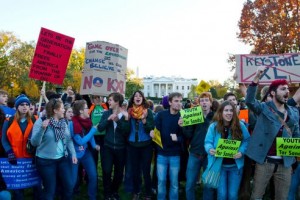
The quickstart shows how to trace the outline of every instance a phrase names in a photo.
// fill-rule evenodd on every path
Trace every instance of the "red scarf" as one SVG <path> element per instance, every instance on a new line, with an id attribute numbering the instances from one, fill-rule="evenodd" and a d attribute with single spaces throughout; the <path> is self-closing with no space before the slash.
<path id="1" fill-rule="evenodd" d="M 80 134 L 85 133 L 83 132 L 87 133 L 89 132 L 92 126 L 92 122 L 90 118 L 85 118 L 87 119 L 82 118 L 79 116 L 73 116 L 72 121 L 73 121 L 74 133 L 75 134 Z M 84 129 L 84 132 L 83 131 Z"/>
<path id="2" fill-rule="evenodd" d="M 148 111 L 141 105 L 140 106 L 132 105 L 134 106 L 130 108 L 129 107 L 128 112 L 132 118 L 133 117 L 135 119 L 142 119 L 143 113 L 144 115 L 144 110 Z"/>

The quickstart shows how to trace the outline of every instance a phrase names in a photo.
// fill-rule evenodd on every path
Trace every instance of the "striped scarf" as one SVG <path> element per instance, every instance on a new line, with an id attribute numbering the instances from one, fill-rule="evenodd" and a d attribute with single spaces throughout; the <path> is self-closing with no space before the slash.
<path id="1" fill-rule="evenodd" d="M 49 126 L 54 130 L 55 136 L 55 140 L 57 143 L 60 139 L 64 139 L 65 137 L 66 120 L 63 118 L 58 121 L 54 120 L 54 119 L 52 116 L 50 119 Z"/>

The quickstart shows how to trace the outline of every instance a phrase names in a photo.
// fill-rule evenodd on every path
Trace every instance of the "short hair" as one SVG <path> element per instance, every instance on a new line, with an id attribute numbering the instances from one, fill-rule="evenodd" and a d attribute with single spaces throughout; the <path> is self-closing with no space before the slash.
<path id="1" fill-rule="evenodd" d="M 116 103 L 117 101 L 120 107 L 121 107 L 123 103 L 124 99 L 124 97 L 121 93 L 117 92 L 112 92 L 114 93 L 110 93 L 108 97 L 108 98 L 112 97 L 112 98 Z"/>
<path id="2" fill-rule="evenodd" d="M 271 91 L 276 91 L 280 84 L 281 85 L 288 85 L 288 82 L 284 79 L 280 79 L 272 81 L 270 86 L 269 87 L 268 93 L 271 93 Z"/>
<path id="3" fill-rule="evenodd" d="M 182 97 L 182 94 L 178 92 L 173 92 L 169 94 L 168 97 L 168 101 L 171 102 L 172 102 L 173 98 L 176 97 Z"/>
<path id="4" fill-rule="evenodd" d="M 210 92 L 202 92 L 199 96 L 199 101 L 201 97 L 202 98 L 209 98 L 210 101 L 212 104 L 213 100 L 212 96 Z"/>
<path id="5" fill-rule="evenodd" d="M 74 116 L 78 116 L 82 113 L 79 112 L 84 109 L 85 105 L 87 105 L 87 102 L 84 100 L 76 100 L 73 104 L 72 109 L 73 107 L 73 112 Z"/>
<path id="6" fill-rule="evenodd" d="M 232 92 L 229 92 L 225 94 L 223 98 L 225 102 L 227 100 L 229 96 L 234 96 L 237 100 L 237 96 Z"/>
<path id="7" fill-rule="evenodd" d="M 0 89 L 0 95 L 8 95 L 8 92 L 4 90 Z"/>

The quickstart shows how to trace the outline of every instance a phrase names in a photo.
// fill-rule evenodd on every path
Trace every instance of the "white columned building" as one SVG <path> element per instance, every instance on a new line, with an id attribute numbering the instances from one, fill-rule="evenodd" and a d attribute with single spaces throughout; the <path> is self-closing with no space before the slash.
<path id="1" fill-rule="evenodd" d="M 156 97 L 160 98 L 173 92 L 179 92 L 183 95 L 184 99 L 188 97 L 188 93 L 191 91 L 191 87 L 192 85 L 196 86 L 198 85 L 198 81 L 195 77 L 195 79 L 187 79 L 179 77 L 157 77 L 151 76 L 149 77 L 145 77 L 143 78 L 144 90 L 143 90 L 145 97 Z"/>

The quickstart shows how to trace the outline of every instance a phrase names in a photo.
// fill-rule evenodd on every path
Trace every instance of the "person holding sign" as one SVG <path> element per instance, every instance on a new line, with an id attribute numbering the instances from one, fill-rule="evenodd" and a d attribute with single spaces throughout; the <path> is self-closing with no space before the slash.
<path id="1" fill-rule="evenodd" d="M 128 113 L 121 108 L 124 98 L 122 94 L 117 92 L 112 92 L 108 97 L 109 110 L 105 111 L 102 116 L 98 126 L 98 131 L 106 131 L 104 138 L 103 155 L 101 158 L 102 171 L 103 175 L 103 181 L 104 193 L 105 199 L 120 199 L 118 191 L 123 179 L 123 173 L 125 164 L 126 154 L 126 147 L 128 135 L 130 131 L 130 126 Z M 113 181 L 112 178 L 112 172 L 114 172 Z"/>
<path id="2" fill-rule="evenodd" d="M 174 200 L 178 200 L 178 176 L 180 168 L 180 156 L 182 144 L 182 128 L 179 123 L 180 117 L 180 112 L 179 112 L 182 107 L 182 93 L 175 92 L 168 95 L 169 109 L 158 112 L 155 121 L 155 125 L 157 129 L 161 134 L 161 139 L 163 148 L 157 145 L 157 169 L 158 185 L 158 189 L 157 200 L 165 200 L 167 192 L 166 188 L 167 180 L 167 174 L 169 174 L 170 186 L 169 199 Z"/>
<path id="3" fill-rule="evenodd" d="M 208 163 L 207 170 L 215 168 L 214 163 L 221 163 L 220 172 L 220 177 L 218 186 L 217 191 L 218 200 L 238 200 L 238 195 L 239 187 L 243 172 L 244 160 L 244 153 L 246 150 L 248 142 L 250 135 L 245 125 L 238 118 L 236 110 L 236 106 L 230 101 L 224 101 L 220 106 L 215 114 L 213 118 L 213 123 L 209 126 L 205 140 L 204 146 L 206 151 L 208 154 Z M 221 139 L 225 139 L 229 145 L 224 145 L 223 149 L 227 150 L 229 153 L 233 148 L 236 149 L 235 153 L 231 153 L 231 156 L 225 155 L 219 155 L 218 148 L 217 149 L 218 144 Z M 232 146 L 237 142 L 241 142 L 241 145 L 237 148 Z M 218 160 L 220 162 L 215 162 Z"/>
<path id="4" fill-rule="evenodd" d="M 31 142 L 33 146 L 37 146 L 36 155 L 36 165 L 44 187 L 43 195 L 43 199 L 50 200 L 54 199 L 55 195 L 56 184 L 58 182 L 56 174 L 57 174 L 63 187 L 63 196 L 65 200 L 71 200 L 73 191 L 73 182 L 72 173 L 70 168 L 72 163 L 76 165 L 77 161 L 76 154 L 73 143 L 68 126 L 64 117 L 64 106 L 61 100 L 52 98 L 46 105 L 46 113 L 47 119 L 43 121 L 41 117 L 36 121 L 33 127 Z M 72 157 L 72 162 L 68 156 L 69 152 Z"/>
<path id="5" fill-rule="evenodd" d="M 204 92 L 199 95 L 199 100 L 196 101 L 201 103 L 200 104 L 204 118 L 204 122 L 193 125 L 183 127 L 183 133 L 186 138 L 190 140 L 189 155 L 186 173 L 186 200 L 195 200 L 195 187 L 202 167 L 204 172 L 207 165 L 207 154 L 204 148 L 204 142 L 207 130 L 212 120 L 214 113 L 211 109 L 213 100 L 210 92 Z M 214 199 L 213 189 L 209 188 L 204 185 L 203 190 L 203 199 L 207 200 Z"/>
<path id="6" fill-rule="evenodd" d="M 264 73 L 265 67 L 262 66 L 258 68 L 253 80 L 247 89 L 246 102 L 247 106 L 257 115 L 257 121 L 253 133 L 249 142 L 249 146 L 246 152 L 247 156 L 256 161 L 253 190 L 251 195 L 251 199 L 262 199 L 269 180 L 274 176 L 275 188 L 275 199 L 287 199 L 291 180 L 291 165 L 295 162 L 295 158 L 292 156 L 281 156 L 276 154 L 276 138 L 296 138 L 300 137 L 299 130 L 299 114 L 296 108 L 287 105 L 289 94 L 288 82 L 285 80 L 274 80 L 269 87 L 268 94 L 271 94 L 272 101 L 266 102 L 260 102 L 255 99 L 257 87 L 259 80 Z"/>
<path id="7" fill-rule="evenodd" d="M 150 131 L 154 129 L 154 121 L 152 112 L 150 108 L 147 100 L 144 95 L 141 91 L 135 91 L 129 100 L 128 108 L 128 112 L 130 119 L 130 123 L 131 127 L 130 132 L 128 139 L 129 144 L 128 149 L 129 156 L 129 160 L 131 163 L 132 172 L 131 173 L 133 176 L 133 190 L 134 194 L 133 196 L 133 200 L 139 200 L 140 186 L 141 173 L 142 171 L 145 188 L 145 200 L 151 200 L 151 178 L 150 174 L 151 170 L 151 164 L 153 152 L 152 145 L 152 139 L 149 135 Z"/>

